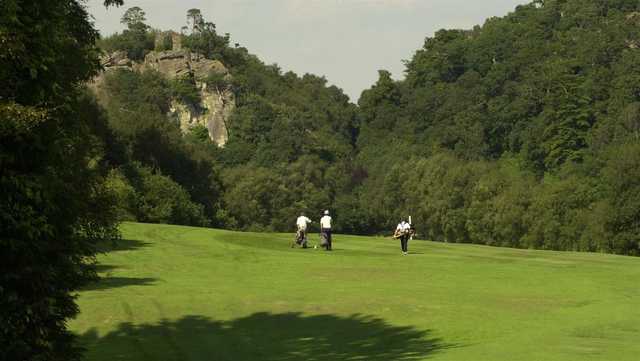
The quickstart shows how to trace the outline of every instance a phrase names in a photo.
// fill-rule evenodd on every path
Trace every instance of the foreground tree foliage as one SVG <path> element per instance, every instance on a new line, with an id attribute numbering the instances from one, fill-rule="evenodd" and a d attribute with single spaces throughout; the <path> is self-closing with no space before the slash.
<path id="1" fill-rule="evenodd" d="M 96 242 L 117 237 L 113 197 L 102 182 L 105 171 L 103 138 L 106 125 L 95 102 L 79 86 L 81 82 L 87 80 L 98 71 L 98 52 L 94 45 L 97 35 L 82 4 L 76 1 L 30 1 L 8 0 L 2 2 L 0 14 L 0 128 L 0 250 L 0 347 L 3 360 L 75 360 L 80 356 L 72 336 L 66 329 L 66 321 L 78 312 L 73 293 L 96 276 L 91 266 Z"/>

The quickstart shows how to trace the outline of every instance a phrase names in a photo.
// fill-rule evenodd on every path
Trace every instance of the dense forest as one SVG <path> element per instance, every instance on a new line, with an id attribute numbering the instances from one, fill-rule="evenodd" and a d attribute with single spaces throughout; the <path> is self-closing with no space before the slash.
<path id="1" fill-rule="evenodd" d="M 109 76 L 109 99 L 106 109 L 120 147 L 128 150 L 109 180 L 119 194 L 125 219 L 219 226 L 233 229 L 291 231 L 293 218 L 302 211 L 312 215 L 331 208 L 338 231 L 365 234 L 388 233 L 401 218 L 411 214 L 421 237 L 445 242 L 465 242 L 514 247 L 638 254 L 640 249 L 640 141 L 640 49 L 640 9 L 635 1 L 557 1 L 536 1 L 470 30 L 440 30 L 406 62 L 406 77 L 398 82 L 382 69 L 377 82 L 362 93 L 357 106 L 323 78 L 308 74 L 301 77 L 264 63 L 241 46 L 229 44 L 230 35 L 218 35 L 214 24 L 206 21 L 197 8 L 187 14 L 191 28 L 183 29 L 183 45 L 211 59 L 219 60 L 229 67 L 231 76 L 223 82 L 237 95 L 238 107 L 230 119 L 229 142 L 219 149 L 195 132 L 185 136 L 164 118 L 172 87 L 159 74 L 123 72 Z M 144 23 L 144 10 L 135 8 L 137 15 L 123 20 L 129 28 L 100 41 L 107 51 L 124 50 L 135 59 L 154 49 L 154 30 Z"/>
<path id="2" fill-rule="evenodd" d="M 368 213 L 379 219 L 369 224 L 380 224 L 406 213 L 414 215 L 420 233 L 434 240 L 546 249 L 596 251 L 638 255 L 640 248 L 640 144 L 639 61 L 640 9 L 635 1 L 568 1 L 535 1 L 502 18 L 494 18 L 470 30 L 441 30 L 425 42 L 406 65 L 406 78 L 396 83 L 383 71 L 374 86 L 363 93 L 359 101 L 360 134 L 357 145 L 357 163 L 366 169 L 368 176 L 359 188 L 362 209 L 374 206 Z"/>
<path id="3" fill-rule="evenodd" d="M 181 43 L 191 51 L 222 62 L 229 70 L 229 77 L 211 76 L 204 79 L 179 79 L 171 81 L 158 72 L 151 70 L 141 72 L 119 69 L 106 74 L 101 100 L 106 112 L 111 133 L 107 142 L 112 169 L 106 182 L 117 196 L 119 213 L 122 220 L 216 226 L 237 229 L 290 231 L 298 213 L 318 214 L 325 209 L 334 209 L 341 215 L 341 208 L 356 208 L 357 200 L 352 194 L 357 182 L 352 178 L 357 134 L 357 108 L 339 88 L 327 85 L 326 79 L 309 74 L 299 76 L 291 72 L 283 73 L 277 65 L 266 65 L 240 45 L 230 46 L 229 34 L 219 35 L 214 24 L 205 20 L 199 9 L 191 9 L 187 14 L 190 26 L 183 30 Z M 229 121 L 229 138 L 224 147 L 218 147 L 211 143 L 203 127 L 193 128 L 184 136 L 176 123 L 166 115 L 172 98 L 198 104 L 197 81 L 233 90 L 237 105 Z M 126 30 L 98 41 L 105 52 L 124 51 L 132 58 L 140 60 L 147 53 L 157 49 L 153 40 L 159 32 L 146 25 L 144 11 L 138 7 L 129 9 L 123 18 Z M 352 230 L 342 225 L 341 230 Z"/>

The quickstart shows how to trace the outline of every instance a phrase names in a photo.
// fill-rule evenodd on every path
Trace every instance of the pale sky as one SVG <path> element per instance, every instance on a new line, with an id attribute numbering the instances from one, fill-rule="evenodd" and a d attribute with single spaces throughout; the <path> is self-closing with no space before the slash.
<path id="1" fill-rule="evenodd" d="M 103 0 L 86 0 L 89 11 L 95 18 L 95 24 L 103 36 L 123 29 L 119 21 L 125 10 L 133 6 L 139 6 L 146 12 L 148 25 L 164 30 L 179 30 L 186 22 L 187 9 L 196 8 L 201 10 L 206 20 L 215 23 L 220 34 L 231 33 L 232 43 L 239 43 L 268 64 L 276 63 L 285 71 L 291 70 L 299 74 L 310 73 L 326 77 L 329 82 L 343 89 L 353 102 L 357 101 L 362 90 L 369 88 L 376 80 L 379 68 L 389 70 L 397 80 L 404 77 L 404 67 L 402 60 L 410 59 L 423 44 L 425 37 L 432 36 L 438 29 L 469 28 L 482 23 L 489 17 L 503 16 L 514 10 L 517 5 L 531 2 L 526 0 L 125 0 L 125 6 L 106 10 L 103 5 Z"/>

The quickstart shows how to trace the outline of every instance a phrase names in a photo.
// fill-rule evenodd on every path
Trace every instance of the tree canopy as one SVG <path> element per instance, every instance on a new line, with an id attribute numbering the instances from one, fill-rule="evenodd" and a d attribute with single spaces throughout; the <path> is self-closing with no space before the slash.
<path id="1" fill-rule="evenodd" d="M 146 13 L 139 7 L 135 6 L 130 8 L 126 10 L 122 17 L 120 22 L 126 25 L 130 30 L 140 26 L 140 25 L 147 26 L 143 24 L 146 20 Z"/>
<path id="2" fill-rule="evenodd" d="M 470 30 L 440 30 L 406 63 L 406 79 L 394 82 L 386 72 L 381 72 L 378 82 L 363 94 L 359 101 L 361 122 L 357 162 L 369 171 L 362 189 L 378 208 L 391 193 L 401 198 L 392 201 L 401 212 L 418 212 L 421 231 L 432 238 L 456 242 L 474 242 L 524 247 L 600 251 L 638 254 L 640 247 L 638 234 L 621 243 L 612 242 L 628 229 L 635 233 L 638 225 L 629 223 L 613 232 L 612 224 L 619 222 L 599 217 L 605 208 L 613 210 L 612 183 L 603 179 L 615 162 L 611 149 L 616 149 L 630 161 L 635 158 L 635 104 L 639 94 L 634 83 L 638 70 L 632 66 L 638 56 L 638 4 L 633 1 L 604 1 L 546 0 L 520 6 L 503 18 L 492 18 Z M 390 173 L 385 164 L 407 164 L 407 169 Z M 397 218 L 393 210 L 381 219 Z M 617 178 L 628 179 L 626 175 L 617 172 Z M 443 173 L 432 173 L 441 166 Z M 428 178 L 415 178 L 416 173 Z"/>
<path id="3" fill-rule="evenodd" d="M 215 224 L 242 229 L 288 230 L 297 211 L 313 214 L 327 208 L 335 209 L 337 230 L 360 233 L 388 232 L 400 218 L 412 214 L 420 234 L 428 238 L 451 242 L 470 242 L 521 247 L 599 251 L 638 254 L 637 224 L 630 220 L 636 207 L 622 202 L 609 177 L 625 167 L 614 161 L 615 154 L 625 154 L 631 162 L 640 132 L 635 65 L 638 55 L 638 5 L 632 1 L 606 1 L 548 0 L 522 5 L 504 17 L 488 19 L 483 25 L 467 30 L 439 30 L 406 63 L 406 78 L 394 81 L 389 72 L 381 69 L 377 82 L 363 92 L 356 107 L 341 90 L 314 75 L 283 72 L 276 64 L 268 65 L 242 47 L 230 45 L 230 34 L 219 35 L 214 23 L 207 21 L 199 9 L 190 9 L 187 18 L 201 27 L 183 36 L 183 46 L 210 59 L 220 60 L 230 69 L 230 77 L 212 76 L 202 81 L 234 92 L 238 106 L 229 121 L 229 140 L 225 147 L 211 152 L 220 176 L 221 196 Z M 188 84 L 174 83 L 175 96 L 189 99 Z"/>

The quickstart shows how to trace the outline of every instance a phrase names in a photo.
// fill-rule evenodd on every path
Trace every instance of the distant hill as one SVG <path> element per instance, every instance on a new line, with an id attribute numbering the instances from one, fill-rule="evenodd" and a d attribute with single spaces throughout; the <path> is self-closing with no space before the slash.
<path id="1" fill-rule="evenodd" d="M 168 175 L 191 193 L 191 199 L 209 210 L 204 213 L 211 224 L 237 229 L 291 231 L 294 219 L 301 211 L 315 216 L 330 208 L 339 231 L 370 234 L 390 232 L 401 219 L 411 215 L 421 237 L 448 242 L 470 242 L 502 246 L 640 254 L 640 202 L 635 195 L 640 193 L 640 102 L 640 7 L 635 1 L 549 0 L 519 6 L 512 13 L 468 30 L 440 30 L 406 63 L 406 79 L 395 81 L 382 69 L 378 81 L 361 95 L 357 107 L 335 86 L 327 87 L 325 78 L 281 72 L 277 65 L 266 65 L 239 44 L 229 45 L 229 34 L 223 36 L 193 8 L 197 20 L 180 34 L 155 31 L 143 24 L 129 24 L 127 30 L 101 41 L 105 49 L 137 60 L 146 66 L 125 65 L 130 68 L 159 70 L 165 80 L 142 76 L 137 80 L 121 78 L 111 82 L 109 97 L 118 100 L 107 106 L 113 123 L 123 133 L 145 134 L 129 128 L 136 119 L 148 118 L 148 106 L 158 110 L 158 118 L 170 119 L 190 135 L 179 141 L 204 149 L 214 186 L 196 187 L 190 181 L 204 176 L 188 173 L 155 145 L 134 146 L 133 159 Z M 206 139 L 208 135 L 225 148 L 212 147 L 193 139 Z M 104 64 L 118 68 L 122 60 L 116 56 Z M 130 112 L 144 103 L 137 118 Z M 130 97 L 132 88 L 140 97 Z"/>

